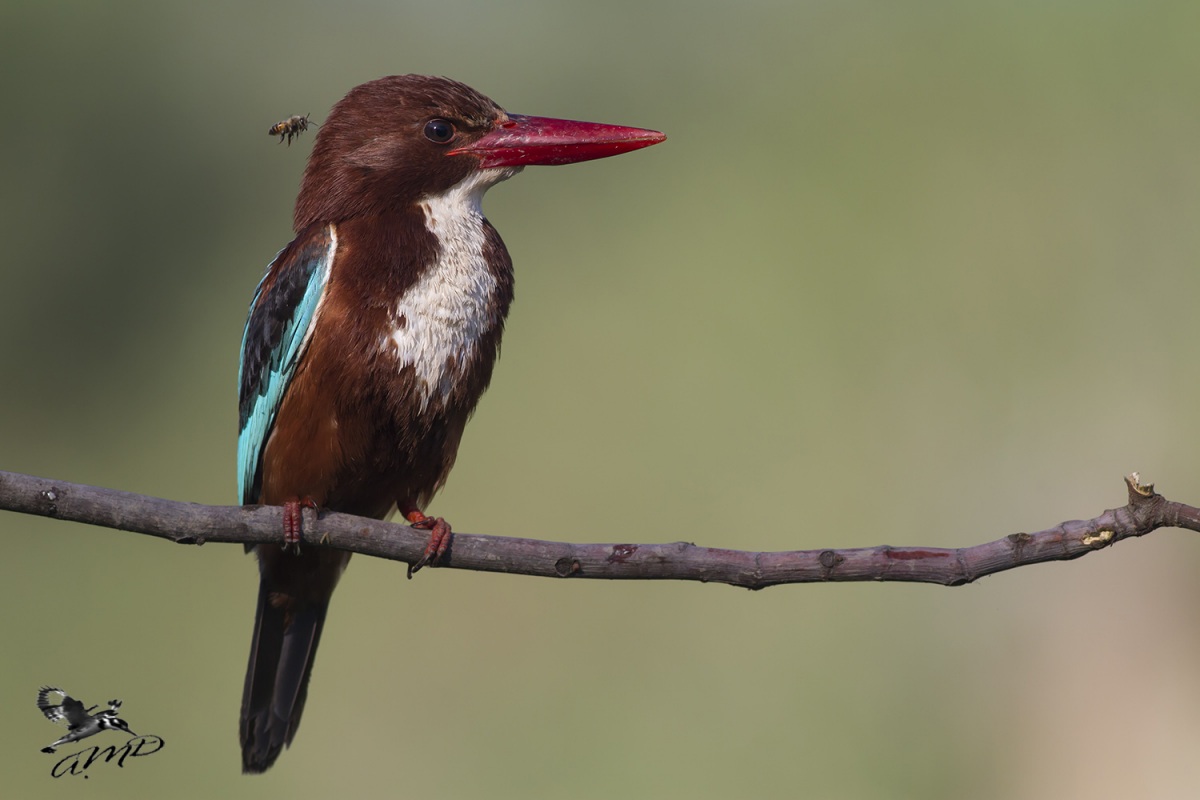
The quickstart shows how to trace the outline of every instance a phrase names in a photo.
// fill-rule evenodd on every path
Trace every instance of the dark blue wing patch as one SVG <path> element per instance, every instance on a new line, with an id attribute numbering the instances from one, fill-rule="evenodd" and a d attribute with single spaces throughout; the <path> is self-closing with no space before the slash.
<path id="1" fill-rule="evenodd" d="M 310 227 L 279 253 L 268 267 L 256 290 L 243 335 L 239 376 L 239 431 L 238 448 L 239 504 L 257 502 L 261 489 L 261 461 L 263 451 L 277 412 L 304 351 L 326 288 L 336 249 L 336 234 L 331 224 Z"/>

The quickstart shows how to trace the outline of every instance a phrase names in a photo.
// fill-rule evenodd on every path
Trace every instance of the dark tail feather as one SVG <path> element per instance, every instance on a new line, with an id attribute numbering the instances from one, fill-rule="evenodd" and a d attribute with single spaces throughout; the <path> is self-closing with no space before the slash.
<path id="1" fill-rule="evenodd" d="M 261 773 L 271 767 L 285 745 L 290 745 L 298 727 L 305 703 L 313 662 L 325 620 L 327 602 L 288 613 L 268 603 L 268 580 L 265 575 L 261 581 L 256 616 L 242 703 L 240 730 L 244 773 Z"/>

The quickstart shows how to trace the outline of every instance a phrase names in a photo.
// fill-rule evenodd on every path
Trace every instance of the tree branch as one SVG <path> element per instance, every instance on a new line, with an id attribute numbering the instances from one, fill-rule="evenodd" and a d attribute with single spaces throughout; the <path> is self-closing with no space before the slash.
<path id="1" fill-rule="evenodd" d="M 983 576 L 1034 563 L 1072 559 L 1166 526 L 1200 531 L 1200 509 L 1166 500 L 1134 473 L 1126 478 L 1129 503 L 1086 521 L 1069 521 L 1036 533 L 1015 533 L 995 541 L 958 549 L 880 546 L 865 548 L 759 552 L 700 547 L 686 542 L 663 544 L 581 544 L 456 533 L 441 567 L 563 578 L 666 579 L 717 582 L 754 589 L 780 584 L 840 581 L 890 581 L 925 582 L 953 586 L 970 583 Z M 253 544 L 282 541 L 282 509 L 268 506 L 207 506 L 0 471 L 0 509 L 152 535 L 185 545 L 218 542 Z M 404 525 L 331 512 L 305 511 L 304 542 L 410 563 L 421 557 L 429 535 Z"/>

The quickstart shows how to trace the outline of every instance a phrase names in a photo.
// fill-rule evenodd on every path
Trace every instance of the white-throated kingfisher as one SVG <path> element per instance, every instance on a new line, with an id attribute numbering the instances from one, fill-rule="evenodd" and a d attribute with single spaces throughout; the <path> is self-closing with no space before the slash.
<path id="1" fill-rule="evenodd" d="M 261 574 L 256 617 L 242 703 L 240 729 L 244 772 L 265 772 L 295 735 L 331 595 L 350 553 L 318 546 L 299 547 L 302 505 L 383 519 L 397 508 L 409 523 L 430 531 L 429 545 L 410 573 L 447 555 L 450 525 L 423 512 L 452 467 L 466 422 L 489 383 L 513 292 L 512 264 L 503 242 L 480 210 L 485 190 L 530 165 L 565 164 L 619 154 L 664 141 L 661 133 L 648 130 L 510 114 L 472 88 L 444 78 L 409 75 L 382 78 L 353 88 L 332 110 L 316 136 L 294 211 L 295 238 L 273 260 L 257 288 L 243 335 L 240 370 L 239 502 L 285 506 L 281 544 L 255 546 Z"/>

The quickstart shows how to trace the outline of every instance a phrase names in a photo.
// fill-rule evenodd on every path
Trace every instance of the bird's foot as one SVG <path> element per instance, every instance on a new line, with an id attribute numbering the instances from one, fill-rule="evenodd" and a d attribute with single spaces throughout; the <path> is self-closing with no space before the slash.
<path id="1" fill-rule="evenodd" d="M 440 561 L 447 551 L 450 545 L 452 537 L 451 526 L 441 517 L 429 517 L 417 509 L 412 509 L 405 512 L 405 517 L 415 529 L 430 530 L 430 537 L 422 556 L 408 568 L 407 577 L 411 579 L 413 574 L 425 566 L 438 566 Z"/>
<path id="2" fill-rule="evenodd" d="M 319 507 L 311 497 L 295 498 L 285 501 L 283 509 L 283 528 L 284 550 L 294 547 L 297 555 L 300 551 L 300 547 L 302 527 L 302 508 L 308 508 L 319 512 Z"/>

